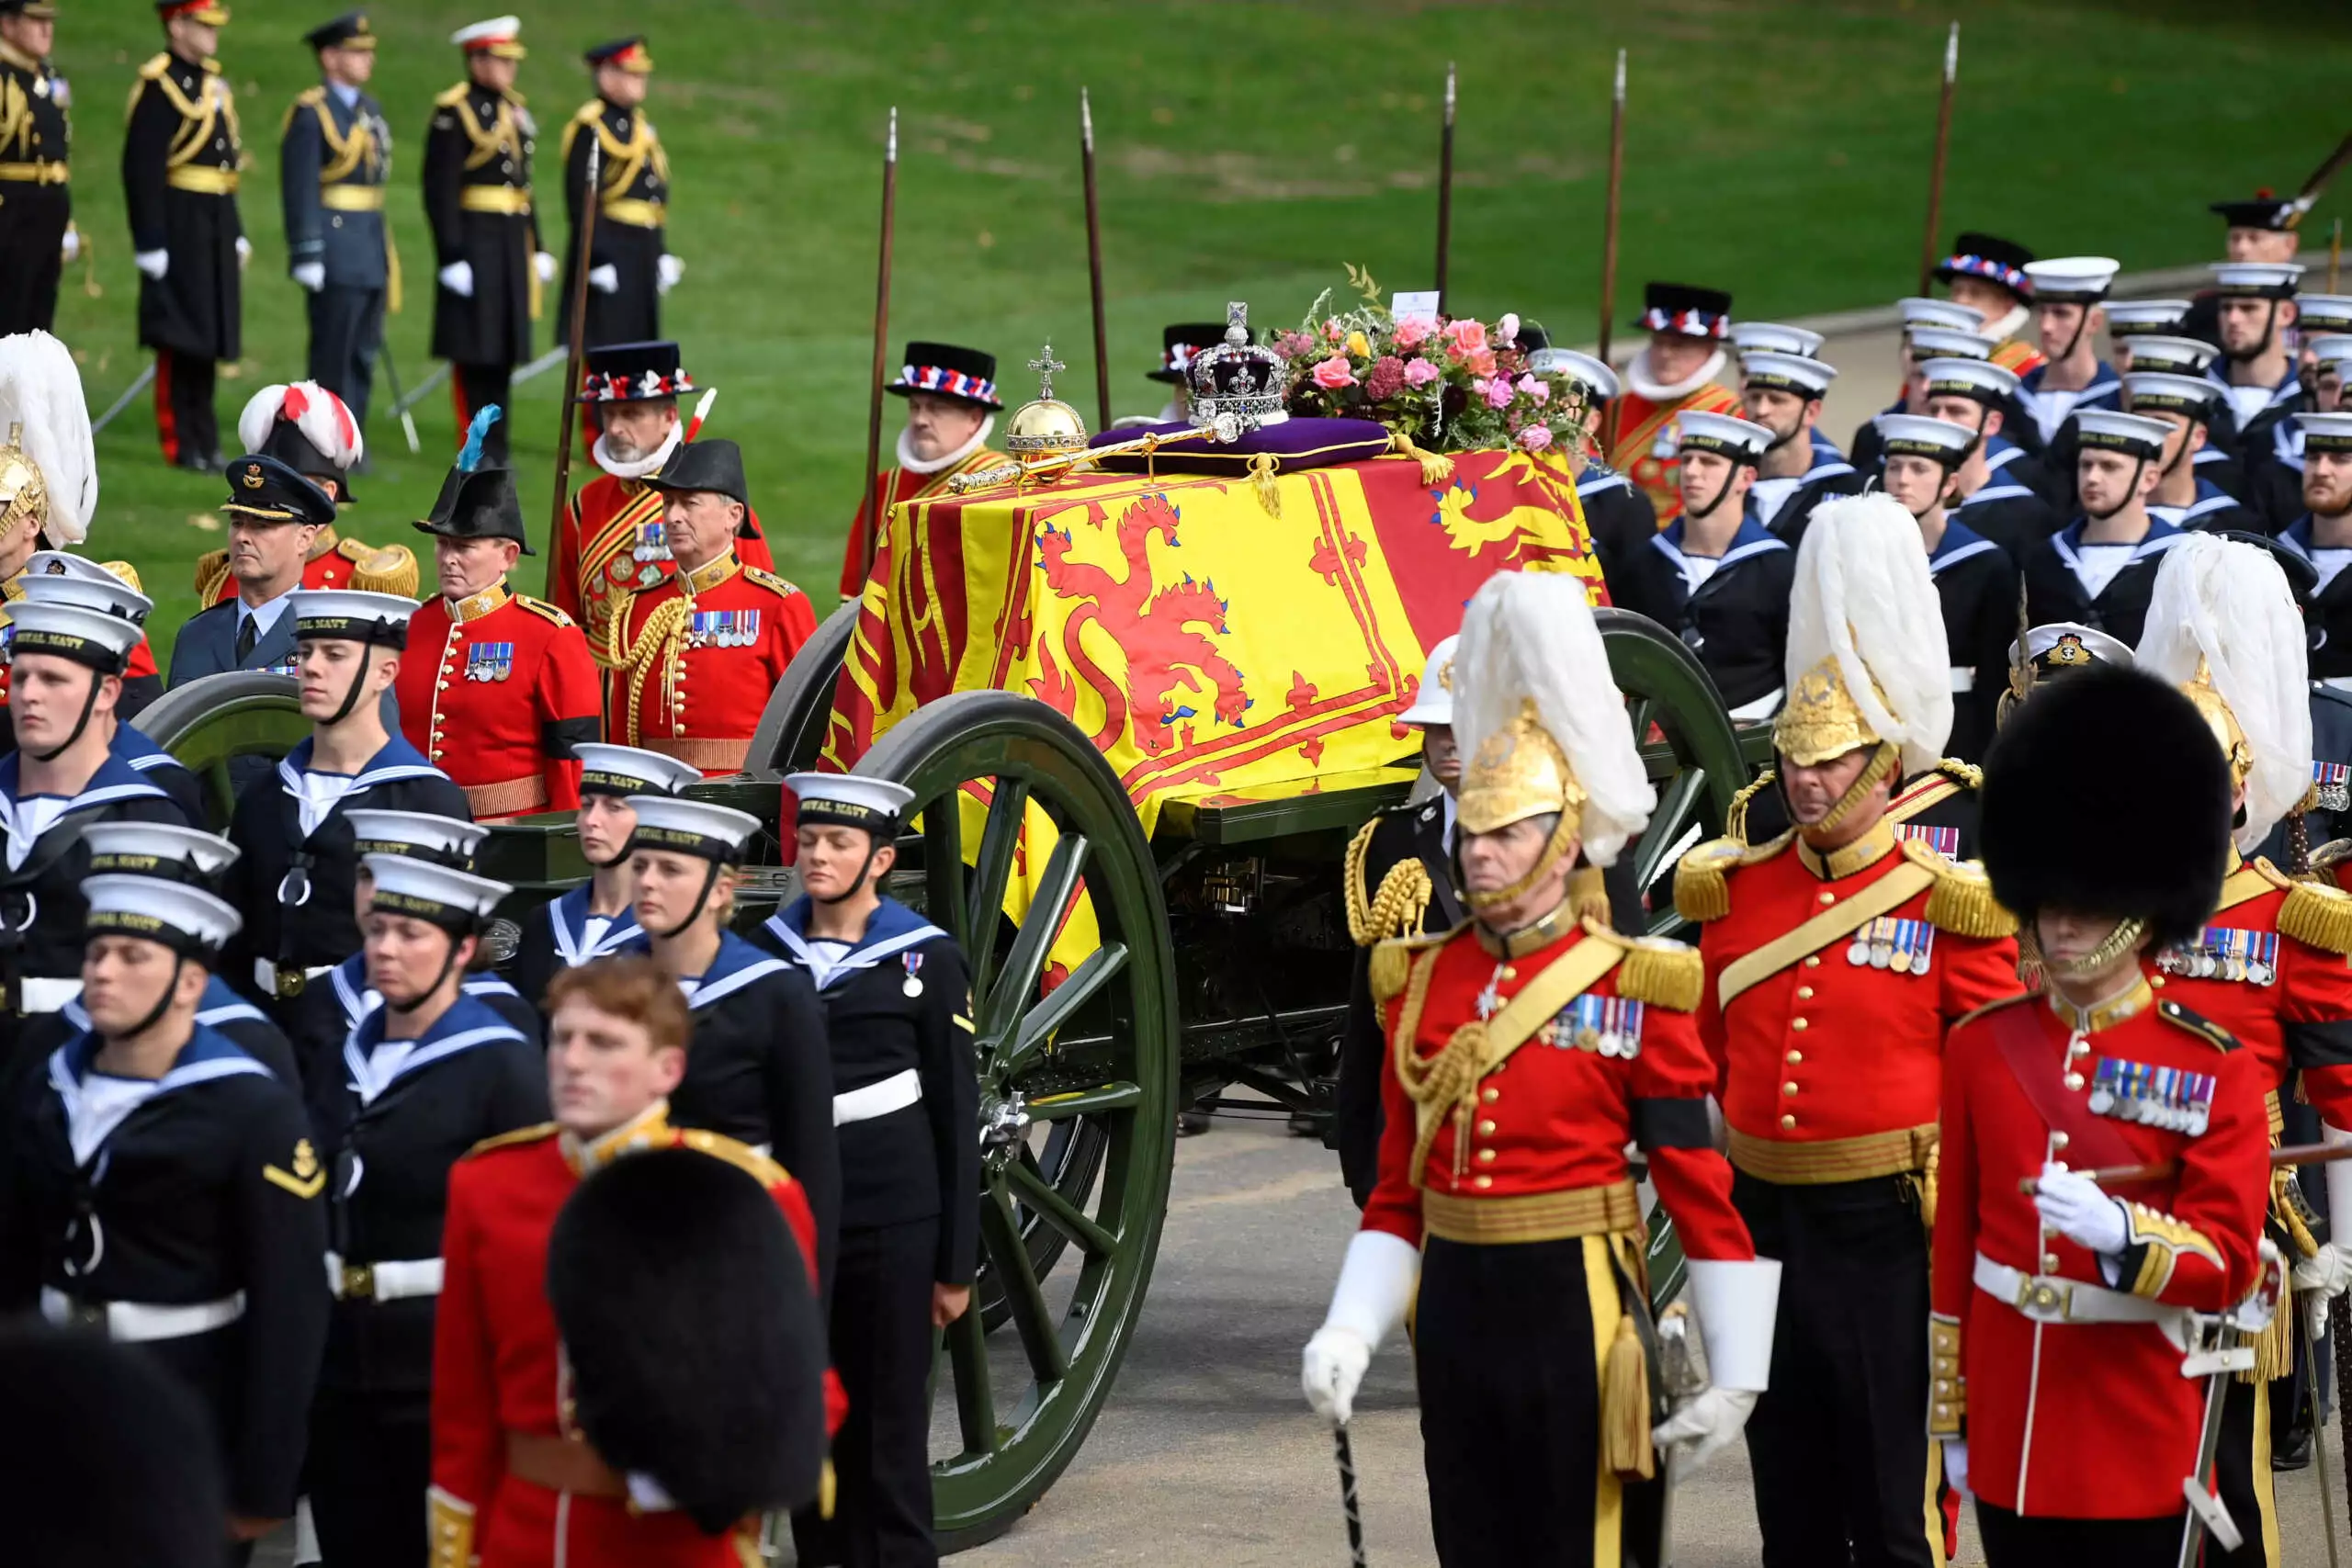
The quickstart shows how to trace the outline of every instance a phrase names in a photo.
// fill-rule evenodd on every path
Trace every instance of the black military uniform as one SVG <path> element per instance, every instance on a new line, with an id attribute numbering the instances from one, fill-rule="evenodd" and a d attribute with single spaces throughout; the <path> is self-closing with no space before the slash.
<path id="1" fill-rule="evenodd" d="M 132 97 L 121 165 L 133 251 L 140 256 L 162 255 L 164 269 L 160 278 L 142 269 L 139 310 L 140 343 L 158 354 L 154 396 L 159 438 L 167 462 L 205 472 L 220 468 L 221 460 L 214 398 L 218 362 L 237 360 L 242 353 L 242 267 L 247 246 L 236 201 L 242 149 L 232 95 L 217 62 L 194 62 L 166 51 L 142 64 Z M 158 0 L 159 11 L 220 26 L 229 19 L 227 11 L 207 0 Z"/>
<path id="2" fill-rule="evenodd" d="M 424 200 L 441 276 L 436 288 L 432 354 L 452 363 L 458 429 L 464 431 L 480 408 L 508 405 L 513 367 L 531 357 L 532 321 L 539 315 L 541 297 L 537 256 L 542 247 L 531 192 L 531 162 L 536 147 L 536 124 L 519 93 L 494 91 L 468 80 L 438 96 L 422 161 Z M 507 423 L 502 420 L 489 431 L 483 466 L 504 467 L 507 449 Z M 478 36 L 465 41 L 468 50 L 520 58 L 523 47 L 514 39 Z M 468 293 L 452 288 L 447 274 L 459 263 L 470 273 Z"/>
<path id="3" fill-rule="evenodd" d="M 1616 604 L 1658 621 L 1691 649 L 1709 671 L 1727 706 L 1736 709 L 1757 704 L 1781 688 L 1788 606 L 1796 552 L 1751 517 L 1745 519 L 1710 574 L 1692 584 L 1691 558 L 1682 553 L 1684 525 L 1681 519 L 1651 538 L 1647 548 L 1635 551 L 1611 589 Z"/>
<path id="4" fill-rule="evenodd" d="M 0 40 L 0 336 L 51 328 L 71 221 L 69 84 L 46 60 L 36 59 Z M 44 0 L 0 0 L 0 15 L 53 19 L 57 7 Z"/>
<path id="5" fill-rule="evenodd" d="M 1852 464 L 1841 458 L 1815 464 L 1803 478 L 1797 489 L 1780 503 L 1766 526 L 1793 547 L 1801 544 L 1805 528 L 1816 508 L 1829 500 L 1861 494 L 1868 483 Z"/>
<path id="6" fill-rule="evenodd" d="M 1586 462 L 1577 474 L 1577 494 L 1605 581 L 1612 583 L 1628 570 L 1628 563 L 1657 532 L 1655 509 L 1646 494 L 1632 484 L 1631 480 L 1596 457 Z"/>
<path id="7" fill-rule="evenodd" d="M 397 309 L 397 265 L 385 209 L 392 138 L 379 105 L 363 90 L 324 83 L 302 92 L 288 113 L 281 138 L 281 184 L 290 269 L 306 290 L 310 329 L 309 378 L 340 397 L 364 430 L 387 303 Z M 313 49 L 373 50 L 376 41 L 365 14 L 354 11 L 305 35 Z M 315 285 L 304 272 L 316 267 Z"/>
<path id="8" fill-rule="evenodd" d="M 409 1568 L 427 1559 L 426 1511 L 418 1505 L 431 1483 L 430 1394 L 446 1192 L 450 1168 L 481 1140 L 546 1122 L 549 1114 L 545 1065 L 536 1042 L 479 999 L 461 994 L 420 1033 L 407 1040 L 388 1039 L 389 1009 L 379 1005 L 357 1021 L 334 1066 L 311 1077 L 306 1100 L 322 1156 L 329 1171 L 327 1276 L 335 1299 L 311 1421 L 308 1481 L 322 1551 L 336 1568 Z M 410 915 L 444 927 L 454 944 L 477 930 L 509 887 L 454 868 L 393 855 L 369 854 L 377 909 Z"/>
<path id="9" fill-rule="evenodd" d="M 586 338 L 588 346 L 659 340 L 666 242 L 666 209 L 670 175 L 667 154 L 642 107 L 623 107 L 598 97 L 582 106 L 564 129 L 562 149 L 571 232 L 564 272 L 567 301 L 582 264 L 580 247 L 590 146 L 601 143 L 597 209 L 589 265 L 591 273 L 586 303 Z M 593 72 L 610 68 L 643 77 L 654 69 L 643 39 L 634 37 L 599 45 L 584 56 Z M 569 342 L 569 313 L 559 313 L 557 341 Z M 611 268 L 612 288 L 601 288 L 598 269 Z"/>
<path id="10" fill-rule="evenodd" d="M 2015 565 L 2020 566 L 2032 549 L 2063 529 L 2064 520 L 2032 488 L 2008 476 L 2007 468 L 2027 461 L 2022 450 L 1997 434 L 1987 440 L 1988 461 L 1999 463 L 1984 484 L 1951 509 L 1951 516 L 2001 547 Z"/>
<path id="11" fill-rule="evenodd" d="M 2126 545 L 2085 545 L 2088 519 L 2081 517 L 2029 551 L 2023 569 L 2030 624 L 2067 622 L 2091 626 L 2135 647 L 2141 637 L 2161 556 L 2183 533 L 2157 516 L 2148 515 L 2146 529 L 2138 541 Z M 2133 479 L 2161 459 L 2165 423 L 2151 417 L 2106 409 L 2080 409 L 2067 422 L 2079 446 L 2114 452 L 2134 460 Z"/>
<path id="12" fill-rule="evenodd" d="M 906 907 L 884 897 L 854 946 L 811 938 L 811 900 L 805 895 L 762 927 L 761 942 L 787 955 L 821 998 L 831 1052 L 842 1175 L 841 1255 L 831 1289 L 832 1355 L 851 1407 L 833 1448 L 840 1485 L 831 1519 L 797 1518 L 802 1560 L 891 1566 L 935 1563 L 928 1450 L 933 1285 L 969 1286 L 976 1269 L 980 1167 L 971 995 L 964 959 L 952 936 Z M 794 774 L 786 781 L 798 801 L 798 822 L 855 827 L 884 842 L 912 796 L 898 784 L 842 775 Z"/>

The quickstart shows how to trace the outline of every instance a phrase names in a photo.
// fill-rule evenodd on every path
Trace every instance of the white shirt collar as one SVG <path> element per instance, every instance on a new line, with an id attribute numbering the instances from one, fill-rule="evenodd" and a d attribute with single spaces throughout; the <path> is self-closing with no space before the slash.
<path id="1" fill-rule="evenodd" d="M 232 601 L 236 604 L 240 630 L 248 617 L 256 623 L 255 642 L 270 635 L 290 604 L 290 593 L 277 596 L 257 606 L 249 605 L 240 597 Z"/>
<path id="2" fill-rule="evenodd" d="M 934 459 L 921 459 L 913 457 L 908 443 L 908 432 L 902 427 L 898 437 L 896 452 L 899 466 L 909 472 L 922 475 L 937 473 L 963 461 L 985 446 L 993 431 L 993 413 L 985 418 L 974 436 L 953 451 Z"/>

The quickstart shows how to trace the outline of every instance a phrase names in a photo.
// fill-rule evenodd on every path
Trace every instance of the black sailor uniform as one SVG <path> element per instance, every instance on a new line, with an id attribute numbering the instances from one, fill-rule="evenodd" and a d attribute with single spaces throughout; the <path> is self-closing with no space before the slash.
<path id="1" fill-rule="evenodd" d="M 1678 519 L 1629 560 L 1623 585 L 1611 584 L 1617 605 L 1651 617 L 1682 640 L 1702 662 L 1736 718 L 1760 718 L 1779 705 L 1795 555 L 1788 543 L 1746 516 L 1721 558 L 1713 562 L 1683 552 L 1687 519 Z"/>
<path id="2" fill-rule="evenodd" d="M 2018 570 L 2004 551 L 1956 515 L 1948 517 L 1942 536 L 1928 561 L 1942 609 L 1955 712 L 1947 753 L 1968 762 L 1979 762 L 1994 734 L 1996 702 L 2007 678 L 2007 651 L 2016 631 Z"/>
<path id="3" fill-rule="evenodd" d="M 2082 544 L 2086 523 L 2079 518 L 2030 552 L 2024 567 L 2029 618 L 2036 626 L 2063 621 L 2091 626 L 2134 647 L 2139 644 L 2162 554 L 2186 535 L 2154 516 L 2145 536 L 2129 547 L 2088 547 L 2091 551 L 2120 547 L 2128 552 L 2122 567 L 2094 591 L 2096 559 Z"/>
<path id="4" fill-rule="evenodd" d="M 302 994 L 288 1005 L 287 1032 L 299 1063 L 302 1083 L 311 1085 L 318 1075 L 333 1076 L 341 1073 L 341 1054 L 347 1038 L 365 1018 L 381 1007 L 382 998 L 367 985 L 365 953 L 356 953 L 306 986 Z M 509 982 L 493 973 L 470 974 L 462 984 L 461 995 L 482 1003 L 537 1048 L 544 1044 L 541 1016 Z"/>
<path id="5" fill-rule="evenodd" d="M 523 920 L 516 949 L 502 969 L 527 1006 L 543 1010 L 548 986 L 562 971 L 627 949 L 640 934 L 632 909 L 627 907 L 609 919 L 589 915 L 590 886 L 583 884 L 530 911 Z"/>

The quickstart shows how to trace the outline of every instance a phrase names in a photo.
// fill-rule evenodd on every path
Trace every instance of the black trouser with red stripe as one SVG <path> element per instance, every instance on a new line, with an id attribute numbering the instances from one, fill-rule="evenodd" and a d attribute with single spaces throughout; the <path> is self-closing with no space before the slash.
<path id="1" fill-rule="evenodd" d="M 481 466 L 501 468 L 506 464 L 509 446 L 508 434 L 513 415 L 511 400 L 512 365 L 471 365 L 453 364 L 452 391 L 458 423 L 457 443 L 462 448 L 469 426 L 475 413 L 486 406 L 498 405 L 503 413 L 485 437 Z"/>
<path id="2" fill-rule="evenodd" d="M 220 456 L 219 425 L 214 404 L 218 361 L 169 349 L 158 349 L 153 400 L 159 439 L 166 461 L 184 468 L 199 468 L 214 466 L 213 460 Z"/>

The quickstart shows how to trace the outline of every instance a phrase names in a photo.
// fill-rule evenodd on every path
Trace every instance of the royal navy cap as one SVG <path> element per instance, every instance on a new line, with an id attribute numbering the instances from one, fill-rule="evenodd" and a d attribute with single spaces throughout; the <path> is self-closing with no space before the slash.
<path id="1" fill-rule="evenodd" d="M 410 916 L 457 931 L 469 930 L 493 913 L 500 902 L 513 893 L 513 886 L 447 864 L 401 854 L 377 852 L 361 855 L 361 862 L 374 884 L 369 901 L 370 911 Z"/>
<path id="2" fill-rule="evenodd" d="M 2105 449 L 2148 459 L 2158 457 L 2172 427 L 2163 422 L 2142 415 L 2104 409 L 2077 410 L 2075 414 L 2079 446 L 2084 450 Z"/>
<path id="3" fill-rule="evenodd" d="M 2323 370 L 2334 369 L 2341 378 L 2343 372 L 2341 367 L 2352 362 L 2352 334 L 2331 333 L 2306 338 L 2304 346 L 2312 354 L 2315 364 Z"/>
<path id="4" fill-rule="evenodd" d="M 1924 457 L 1951 468 L 1962 462 L 1978 439 L 1978 434 L 1967 426 L 1941 419 L 1901 413 L 1883 413 L 1872 419 L 1885 455 Z"/>
<path id="5" fill-rule="evenodd" d="M 627 796 L 652 794 L 671 795 L 701 779 L 701 771 L 693 765 L 654 751 L 604 742 L 575 742 L 571 749 L 582 766 L 579 793 Z"/>
<path id="6" fill-rule="evenodd" d="M 1896 302 L 1903 328 L 1907 332 L 1923 327 L 1932 327 L 1973 333 L 1979 332 L 1984 321 L 1984 312 L 1956 301 L 1928 297 L 1907 297 Z"/>
<path id="7" fill-rule="evenodd" d="M 2305 452 L 2352 453 L 2352 412 L 2314 412 L 2293 415 L 2303 437 Z"/>
<path id="8" fill-rule="evenodd" d="M 1800 394 L 1808 400 L 1820 398 L 1838 376 L 1837 368 L 1824 361 L 1795 355 L 1765 350 L 1743 355 L 1740 364 L 1743 385 L 1748 389 L 1780 390 Z"/>
<path id="9" fill-rule="evenodd" d="M 1419 726 L 1451 726 L 1453 715 L 1453 666 L 1459 641 L 1459 634 L 1447 636 L 1430 649 L 1413 704 L 1397 716 L 1400 723 Z"/>
<path id="10" fill-rule="evenodd" d="M 1758 321 L 1739 321 L 1731 326 L 1730 338 L 1736 352 L 1743 355 L 1764 352 L 1811 357 L 1816 355 L 1826 341 L 1823 334 L 1807 329 L 1776 322 Z"/>
<path id="11" fill-rule="evenodd" d="M 119 615 L 77 604 L 27 599 L 11 605 L 7 657 L 13 660 L 29 652 L 62 658 L 107 674 L 120 674 L 132 648 L 143 638 L 141 626 Z"/>
<path id="12" fill-rule="evenodd" d="M 1753 464 L 1774 438 L 1770 430 L 1744 418 L 1688 409 L 1676 417 L 1679 427 L 1679 451 L 1702 451 L 1725 457 L 1739 464 Z"/>
<path id="13" fill-rule="evenodd" d="M 214 957 L 241 928 L 243 919 L 232 905 L 210 892 L 187 883 L 143 875 L 107 874 L 87 877 L 81 886 L 86 899 L 85 932 L 91 935 L 119 934 L 152 940 L 202 963 Z"/>
<path id="14" fill-rule="evenodd" d="M 527 52 L 519 40 L 520 18 L 511 15 L 492 18 L 460 28 L 450 35 L 450 42 L 470 52 L 481 52 L 517 61 L 526 57 Z"/>
<path id="15" fill-rule="evenodd" d="M 2214 277 L 2213 293 L 2221 298 L 2252 298 L 2280 299 L 2295 298 L 2303 266 L 2290 262 L 2222 262 L 2210 265 Z"/>
<path id="16" fill-rule="evenodd" d="M 89 869 L 95 874 L 118 874 L 208 883 L 241 857 L 238 846 L 224 838 L 180 825 L 141 821 L 94 822 L 83 830 L 82 840 L 90 855 Z"/>
<path id="17" fill-rule="evenodd" d="M 2223 396 L 2223 389 L 2209 378 L 2162 372 L 2143 372 L 2135 370 L 2121 377 L 2125 407 L 2132 412 L 2152 411 L 2182 414 L 2196 420 L 2207 420 Z"/>
<path id="18" fill-rule="evenodd" d="M 1998 345 L 1995 340 L 1979 333 L 1941 327 L 1923 326 L 1913 330 L 1908 335 L 1909 351 L 1917 364 L 1936 357 L 1961 357 L 1988 361 Z"/>
<path id="19" fill-rule="evenodd" d="M 2184 299 L 2156 299 L 2151 300 L 2109 301 L 2104 309 L 2110 337 L 2120 338 L 2171 333 L 2179 328 L 2191 307 L 2191 302 Z"/>
<path id="20" fill-rule="evenodd" d="M 2030 262 L 2023 268 L 2032 281 L 2034 297 L 2039 303 L 2071 303 L 2090 304 L 2103 301 L 2122 265 L 2115 259 L 2098 256 L 2072 256 Z"/>
<path id="21" fill-rule="evenodd" d="M 2040 676 L 2075 672 L 2099 663 L 2129 668 L 2133 664 L 2132 648 L 2117 637 L 2079 623 L 2055 622 L 2030 626 L 2020 640 L 2010 643 L 2008 657 L 2013 668 L 2020 662 L 2020 641 L 2023 659 L 2030 660 Z"/>
<path id="22" fill-rule="evenodd" d="M 430 814 L 391 810 L 351 809 L 344 814 L 351 829 L 356 855 L 402 855 L 470 870 L 473 854 L 491 829 L 469 821 Z"/>
<path id="23" fill-rule="evenodd" d="M 2334 294 L 2298 294 L 2298 328 L 2307 335 L 2318 332 L 2352 332 L 2352 296 Z"/>
<path id="24" fill-rule="evenodd" d="M 30 558 L 17 582 L 26 601 L 74 604 L 112 615 L 141 626 L 153 608 L 153 602 L 95 563 L 60 551 L 42 551 Z"/>
<path id="25" fill-rule="evenodd" d="M 356 641 L 396 649 L 405 648 L 409 619 L 419 606 L 418 601 L 396 595 L 352 590 L 296 590 L 288 593 L 297 639 Z"/>
<path id="26" fill-rule="evenodd" d="M 912 790 L 892 782 L 856 774 L 806 773 L 790 774 L 784 781 L 797 801 L 796 821 L 800 824 L 826 823 L 860 828 L 877 832 L 893 831 L 902 813 L 914 798 Z"/>
<path id="27" fill-rule="evenodd" d="M 2220 354 L 2213 344 L 2193 338 L 2162 335 L 2133 337 L 2131 342 L 2132 364 L 2134 370 L 2201 376 Z"/>
<path id="28" fill-rule="evenodd" d="M 637 816 L 629 851 L 663 851 L 702 857 L 726 865 L 739 863 L 751 838 L 760 826 L 759 818 L 752 814 L 713 803 L 666 795 L 641 795 L 626 797 Z"/>
<path id="29" fill-rule="evenodd" d="M 1615 400 L 1622 392 L 1622 382 L 1613 369 L 1595 356 L 1569 349 L 1548 347 L 1532 351 L 1528 357 L 1528 368 L 1532 374 L 1556 376 L 1583 389 L 1593 401 L 1605 403 Z"/>
<path id="30" fill-rule="evenodd" d="M 1918 367 L 1925 380 L 1927 396 L 1962 396 L 1988 405 L 1999 405 L 2016 395 L 2021 383 L 2016 373 L 1992 361 L 1965 357 L 1935 357 L 1925 361 Z"/>

